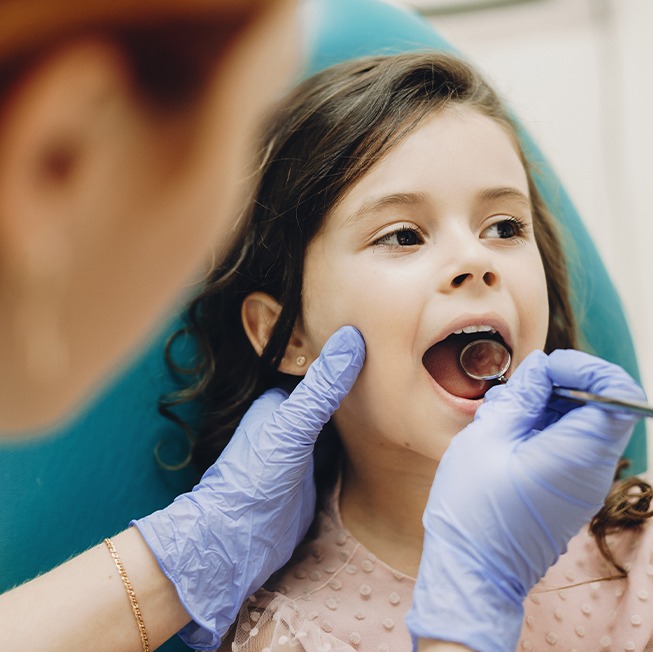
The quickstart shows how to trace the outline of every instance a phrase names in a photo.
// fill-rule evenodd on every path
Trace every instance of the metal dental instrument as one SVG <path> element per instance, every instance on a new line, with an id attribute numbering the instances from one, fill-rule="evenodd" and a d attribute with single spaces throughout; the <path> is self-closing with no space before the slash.
<path id="1" fill-rule="evenodd" d="M 508 382 L 505 374 L 511 363 L 511 354 L 503 344 L 497 341 L 489 339 L 479 339 L 469 343 L 462 349 L 459 360 L 462 369 L 471 379 L 488 381 L 497 380 L 502 383 Z M 611 411 L 632 412 L 645 417 L 653 417 L 653 407 L 643 402 L 622 400 L 566 387 L 553 386 L 553 394 L 563 399 L 583 404 L 588 403 L 594 404 Z"/>

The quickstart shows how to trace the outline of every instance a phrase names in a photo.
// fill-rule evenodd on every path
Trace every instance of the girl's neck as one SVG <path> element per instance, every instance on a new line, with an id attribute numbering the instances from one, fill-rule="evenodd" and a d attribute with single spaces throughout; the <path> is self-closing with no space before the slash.
<path id="1" fill-rule="evenodd" d="M 342 488 L 340 498 L 340 510 L 343 523 L 356 539 L 386 564 L 412 577 L 416 577 L 422 550 L 424 532 L 422 524 L 422 517 L 437 466 L 433 461 L 406 450 L 398 450 L 394 454 L 371 457 L 367 454 L 357 455 L 355 451 L 348 451 L 343 465 Z"/>

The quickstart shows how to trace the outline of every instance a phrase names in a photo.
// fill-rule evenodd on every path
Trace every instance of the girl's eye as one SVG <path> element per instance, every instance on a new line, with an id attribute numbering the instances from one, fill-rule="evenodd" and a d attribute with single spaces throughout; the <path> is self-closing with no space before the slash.
<path id="1" fill-rule="evenodd" d="M 525 223 L 516 217 L 511 217 L 497 222 L 486 228 L 482 233 L 482 237 L 501 239 L 513 239 L 522 237 L 525 233 L 527 228 Z"/>
<path id="2" fill-rule="evenodd" d="M 418 230 L 415 227 L 404 226 L 375 240 L 373 244 L 378 245 L 382 245 L 398 247 L 402 247 L 413 246 L 421 244 L 424 242 Z"/>

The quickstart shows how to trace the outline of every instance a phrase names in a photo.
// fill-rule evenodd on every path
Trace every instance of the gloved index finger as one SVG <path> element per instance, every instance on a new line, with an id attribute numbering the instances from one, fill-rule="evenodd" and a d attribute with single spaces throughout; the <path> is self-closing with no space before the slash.
<path id="1" fill-rule="evenodd" d="M 550 374 L 552 382 L 557 385 L 621 399 L 640 401 L 646 400 L 643 390 L 637 382 L 621 367 L 586 353 L 574 350 L 556 350 L 550 354 L 549 359 Z"/>
<path id="2" fill-rule="evenodd" d="M 339 406 L 341 401 L 351 389 L 363 365 L 365 357 L 365 345 L 361 333 L 353 326 L 346 326 L 341 328 L 330 337 L 316 361 L 309 368 L 305 377 L 281 406 L 276 415 L 277 424 L 288 434 L 293 433 L 306 437 L 313 442 L 333 413 Z"/>

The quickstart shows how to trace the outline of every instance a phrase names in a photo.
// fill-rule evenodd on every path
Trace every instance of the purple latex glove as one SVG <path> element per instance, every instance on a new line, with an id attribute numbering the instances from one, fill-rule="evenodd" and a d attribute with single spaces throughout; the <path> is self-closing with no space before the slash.
<path id="1" fill-rule="evenodd" d="M 303 538 L 314 516 L 315 500 L 312 451 L 317 436 L 354 383 L 364 362 L 365 348 L 361 335 L 355 328 L 347 326 L 338 330 L 327 342 L 319 357 L 290 396 L 278 389 L 267 391 L 251 406 L 226 449 L 192 492 L 180 496 L 168 507 L 134 523 L 153 552 L 166 576 L 173 582 L 184 606 L 194 620 L 179 633 L 185 642 L 196 649 L 214 649 L 234 620 L 243 601 L 266 581 L 270 575 L 288 561 L 295 547 Z"/>
<path id="2" fill-rule="evenodd" d="M 644 398 L 641 388 L 621 368 L 579 351 L 559 350 L 548 356 L 538 351 L 529 355 L 506 385 L 491 389 L 472 423 L 455 437 L 440 463 L 424 515 L 425 539 L 412 608 L 406 619 L 412 637 L 457 642 L 480 652 L 505 652 L 516 648 L 524 616 L 522 602 L 530 589 L 566 549 L 567 543 L 600 508 L 612 482 L 615 468 L 625 448 L 637 416 L 606 411 L 591 405 L 576 407 L 571 403 L 551 399 L 552 384 L 638 401 Z"/>

